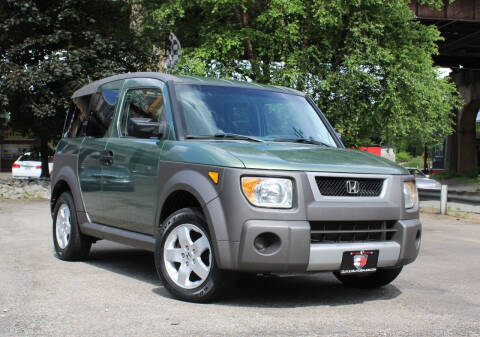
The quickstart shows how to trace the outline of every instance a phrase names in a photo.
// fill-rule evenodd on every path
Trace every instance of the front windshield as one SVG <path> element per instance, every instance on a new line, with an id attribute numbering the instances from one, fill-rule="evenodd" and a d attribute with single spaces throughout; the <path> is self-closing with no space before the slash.
<path id="1" fill-rule="evenodd" d="M 220 134 L 233 134 L 253 137 L 267 141 L 290 141 L 301 139 L 320 142 L 330 146 L 336 147 L 335 142 L 317 113 L 304 97 L 291 94 L 287 94 L 264 90 L 259 90 L 244 88 L 203 85 L 194 85 L 176 84 L 177 97 L 182 109 L 185 134 L 189 136 L 212 136 Z"/>

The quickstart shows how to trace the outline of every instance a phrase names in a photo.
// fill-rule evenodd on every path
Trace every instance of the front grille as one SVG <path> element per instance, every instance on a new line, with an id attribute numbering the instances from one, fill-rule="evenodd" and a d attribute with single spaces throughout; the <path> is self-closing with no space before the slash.
<path id="1" fill-rule="evenodd" d="M 310 221 L 311 231 L 311 243 L 325 243 L 348 242 L 359 242 L 382 241 L 390 241 L 397 230 L 394 227 L 396 221 Z"/>
<path id="2" fill-rule="evenodd" d="M 363 178 L 329 177 L 316 177 L 316 182 L 320 193 L 324 196 L 355 197 L 376 197 L 380 195 L 383 187 L 384 179 L 372 178 Z M 349 184 L 353 187 L 357 186 L 353 191 L 349 188 Z"/>

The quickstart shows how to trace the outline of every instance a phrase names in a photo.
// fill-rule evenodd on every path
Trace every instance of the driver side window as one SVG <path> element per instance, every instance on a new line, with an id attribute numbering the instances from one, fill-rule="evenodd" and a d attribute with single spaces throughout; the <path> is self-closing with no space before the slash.
<path id="1" fill-rule="evenodd" d="M 164 98 L 160 89 L 150 88 L 146 88 L 142 89 L 132 89 L 127 92 L 124 105 L 121 122 L 121 135 L 125 136 L 141 138 L 148 138 L 137 131 L 138 125 L 150 125 L 152 130 L 156 127 L 160 128 L 165 125 L 166 120 Z"/>

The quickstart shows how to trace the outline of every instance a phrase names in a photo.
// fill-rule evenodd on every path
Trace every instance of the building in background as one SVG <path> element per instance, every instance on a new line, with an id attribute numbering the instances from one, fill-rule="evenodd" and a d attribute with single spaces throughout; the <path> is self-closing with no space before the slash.
<path id="1" fill-rule="evenodd" d="M 360 147 L 359 150 L 362 151 L 375 154 L 379 156 L 390 160 L 395 162 L 395 153 L 393 148 L 391 148 L 383 146 L 368 146 L 364 147 Z"/>
<path id="2" fill-rule="evenodd" d="M 9 118 L 8 114 L 0 114 L 0 172 L 10 172 L 13 162 L 23 153 L 31 151 L 34 147 L 39 145 L 35 140 L 27 136 L 25 136 L 20 133 L 14 131 L 8 124 Z"/>

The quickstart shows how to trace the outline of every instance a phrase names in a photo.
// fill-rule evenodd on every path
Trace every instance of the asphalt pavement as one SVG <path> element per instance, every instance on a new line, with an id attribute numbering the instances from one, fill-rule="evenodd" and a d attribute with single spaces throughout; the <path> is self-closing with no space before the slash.
<path id="1" fill-rule="evenodd" d="M 163 287 L 155 272 L 151 253 L 103 241 L 93 244 L 90 260 L 82 262 L 63 262 L 54 256 L 51 237 L 51 221 L 48 201 L 2 201 L 0 207 L 0 336 L 224 336 L 264 336 L 277 335 L 302 336 L 480 336 L 480 221 L 423 213 L 422 220 L 424 227 L 421 252 L 417 261 L 405 268 L 396 281 L 380 290 L 363 290 L 344 288 L 330 273 L 319 274 L 260 277 L 239 282 L 227 297 L 214 304 L 193 304 L 173 299 Z"/>

